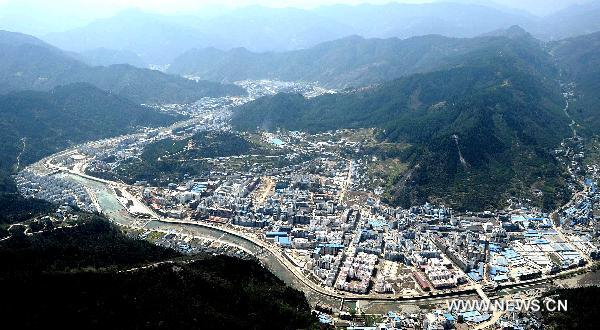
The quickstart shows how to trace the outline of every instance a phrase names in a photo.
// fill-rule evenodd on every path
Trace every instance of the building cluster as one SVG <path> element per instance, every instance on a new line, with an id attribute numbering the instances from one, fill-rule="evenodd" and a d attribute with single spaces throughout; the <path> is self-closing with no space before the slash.
<path id="1" fill-rule="evenodd" d="M 242 80 L 234 83 L 244 88 L 249 93 L 249 98 L 253 99 L 269 95 L 273 95 L 279 93 L 288 93 L 301 94 L 308 98 L 319 96 L 325 94 L 335 93 L 335 91 L 321 87 L 317 83 L 305 82 L 295 82 L 271 80 Z"/>
<path id="2" fill-rule="evenodd" d="M 96 208 L 85 186 L 75 181 L 65 179 L 59 174 L 55 174 L 41 175 L 33 171 L 27 170 L 21 172 L 14 178 L 20 193 L 27 198 L 33 198 L 45 200 L 60 205 L 67 205 L 77 207 L 82 210 L 90 212 L 96 211 Z"/>
<path id="3" fill-rule="evenodd" d="M 556 232 L 551 216 L 524 204 L 516 204 L 507 210 L 459 213 L 440 205 L 426 204 L 405 209 L 384 204 L 373 194 L 356 195 L 358 182 L 364 181 L 366 162 L 343 157 L 361 150 L 361 144 L 348 139 L 338 132 L 323 133 L 315 135 L 299 132 L 264 132 L 261 139 L 275 148 L 286 149 L 286 157 L 294 160 L 267 166 L 285 157 L 275 156 L 276 160 L 244 155 L 209 159 L 212 168 L 202 175 L 156 187 L 142 181 L 133 187 L 133 193 L 160 215 L 171 218 L 211 222 L 216 225 L 231 226 L 241 231 L 250 233 L 279 249 L 292 264 L 314 281 L 337 290 L 360 294 L 398 294 L 419 295 L 428 291 L 451 290 L 473 282 L 513 283 L 555 274 L 561 271 L 586 264 L 588 259 L 599 257 L 597 237 L 588 225 L 596 222 L 581 219 L 593 219 L 596 191 L 594 184 L 559 215 L 564 227 L 571 226 L 567 232 Z M 143 145 L 138 137 L 135 142 L 125 139 L 112 144 L 116 160 L 141 153 Z M 188 127 L 167 132 L 160 132 L 144 139 L 180 138 L 194 133 Z M 115 164 L 92 161 L 88 165 L 111 172 Z M 238 165 L 241 160 L 246 165 L 242 171 Z M 91 158 L 92 152 L 81 152 Z M 204 126 L 212 122 L 203 119 Z"/>

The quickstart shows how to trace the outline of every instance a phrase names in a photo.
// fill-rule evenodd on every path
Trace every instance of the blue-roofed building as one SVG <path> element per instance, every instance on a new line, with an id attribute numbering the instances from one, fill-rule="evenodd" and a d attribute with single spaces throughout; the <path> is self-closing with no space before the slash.
<path id="1" fill-rule="evenodd" d="M 192 192 L 196 193 L 201 194 L 207 190 L 207 184 L 205 183 L 196 183 L 191 190 Z"/>
<path id="2" fill-rule="evenodd" d="M 511 249 L 505 249 L 502 254 L 508 259 L 512 259 L 517 258 L 520 256 L 518 253 Z"/>
<path id="3" fill-rule="evenodd" d="M 468 276 L 473 280 L 477 282 L 481 281 L 482 277 L 476 272 L 472 272 L 468 273 Z"/>
<path id="4" fill-rule="evenodd" d="M 279 146 L 283 145 L 284 143 L 281 139 L 277 138 L 271 138 L 269 142 L 274 145 Z"/>
<path id="5" fill-rule="evenodd" d="M 291 243 L 289 237 L 285 236 L 278 236 L 277 239 L 277 243 L 283 247 L 291 247 Z"/>
<path id="6" fill-rule="evenodd" d="M 480 323 L 490 319 L 490 315 L 486 313 L 482 315 L 479 311 L 469 311 L 467 312 L 460 313 L 458 314 L 463 316 L 464 321 L 469 322 L 476 323 Z"/>
<path id="7" fill-rule="evenodd" d="M 508 268 L 504 266 L 496 265 L 495 268 L 497 272 L 502 273 L 506 273 L 508 272 Z"/>
<path id="8" fill-rule="evenodd" d="M 385 223 L 378 220 L 369 220 L 368 223 L 373 229 L 378 230 L 382 229 L 384 227 Z"/>
<path id="9" fill-rule="evenodd" d="M 529 238 L 537 238 L 541 237 L 541 233 L 537 231 L 533 230 L 528 230 L 526 231 L 528 232 L 524 233 L 524 237 Z"/>
<path id="10" fill-rule="evenodd" d="M 538 217 L 529 217 L 528 220 L 531 221 L 542 221 L 546 218 Z"/>
<path id="11" fill-rule="evenodd" d="M 496 282 L 504 282 L 508 281 L 508 276 L 505 274 L 501 274 L 492 277 L 492 280 Z"/>
<path id="12" fill-rule="evenodd" d="M 330 243 L 319 244 L 318 246 L 324 254 L 331 254 L 335 255 L 344 248 L 344 245 L 340 244 Z"/>
<path id="13" fill-rule="evenodd" d="M 506 258 L 502 256 L 499 256 L 495 258 L 495 264 L 499 266 L 507 266 L 508 264 L 508 262 Z"/>
<path id="14" fill-rule="evenodd" d="M 526 218 L 524 216 L 520 215 L 512 215 L 511 218 L 512 221 L 515 222 L 521 222 L 526 220 Z"/>
<path id="15" fill-rule="evenodd" d="M 480 323 L 489 320 L 491 317 L 491 315 L 487 313 L 481 315 L 471 318 L 470 322 L 476 323 Z"/>
<path id="16" fill-rule="evenodd" d="M 453 323 L 454 323 L 455 319 L 453 315 L 449 313 L 446 313 L 443 315 L 446 320 L 447 321 Z"/>
<path id="17" fill-rule="evenodd" d="M 538 238 L 531 242 L 531 244 L 537 244 L 535 245 L 541 244 L 539 245 L 544 244 L 549 244 L 549 241 L 543 238 Z"/>

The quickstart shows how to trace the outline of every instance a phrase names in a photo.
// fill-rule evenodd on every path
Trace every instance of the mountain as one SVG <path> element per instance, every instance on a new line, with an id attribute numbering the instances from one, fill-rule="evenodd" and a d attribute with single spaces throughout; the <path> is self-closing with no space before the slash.
<path id="1" fill-rule="evenodd" d="M 259 51 L 272 50 L 286 50 L 308 47 L 323 41 L 340 38 L 350 33 L 348 28 L 328 19 L 319 16 L 309 11 L 291 8 L 268 8 L 256 6 L 225 11 L 222 15 L 212 15 L 197 18 L 192 15 L 178 16 L 168 16 L 149 13 L 134 9 L 123 11 L 110 18 L 98 20 L 83 27 L 63 32 L 46 35 L 44 39 L 64 49 L 80 52 L 96 48 L 123 49 L 136 53 L 148 64 L 168 64 L 178 55 L 191 48 L 206 47 L 228 48 L 243 47 Z"/>
<path id="2" fill-rule="evenodd" d="M 92 84 L 100 88 L 129 98 L 138 103 L 159 103 L 163 102 L 172 103 L 191 102 L 205 96 L 220 96 L 232 93 L 237 94 L 244 93 L 243 89 L 232 85 L 226 86 L 211 82 L 201 81 L 197 82 L 147 69 L 141 69 L 128 65 L 115 65 L 107 67 L 91 67 L 77 60 L 70 54 L 30 36 L 0 30 L 0 94 L 18 90 L 34 90 L 47 91 L 57 86 L 78 82 L 84 82 Z"/>
<path id="3" fill-rule="evenodd" d="M 10 176 L 17 170 L 44 157 L 77 143 L 126 133 L 137 126 L 155 126 L 168 124 L 176 120 L 177 118 L 138 105 L 120 96 L 103 91 L 89 84 L 78 83 L 54 88 L 51 92 L 28 91 L 15 92 L 0 96 L 0 173 L 0 223 L 11 223 L 21 221 L 48 210 L 51 206 L 47 202 L 25 199 L 18 194 L 14 183 Z"/>
<path id="4" fill-rule="evenodd" d="M 575 82 L 575 97 L 570 106 L 569 111 L 577 123 L 580 124 L 583 131 L 592 134 L 598 134 L 600 131 L 600 95 L 598 92 L 600 89 L 600 32 L 591 34 L 562 40 L 550 44 L 550 48 L 557 61 L 564 70 L 564 79 L 566 83 L 571 82 Z"/>
<path id="5" fill-rule="evenodd" d="M 537 37 L 544 40 L 557 40 L 600 31 L 600 20 L 597 18 L 600 17 L 600 1 L 596 0 L 587 3 L 574 5 L 542 18 L 533 26 L 527 28 Z"/>
<path id="6" fill-rule="evenodd" d="M 83 62 L 91 66 L 109 66 L 115 64 L 128 64 L 140 68 L 145 68 L 149 66 L 136 54 L 130 51 L 124 50 L 116 50 L 104 48 L 96 48 L 78 53 L 79 57 L 78 58 Z"/>
<path id="7" fill-rule="evenodd" d="M 221 47 L 217 44 L 205 44 L 204 47 L 229 48 L 246 48 L 252 51 L 281 51 L 308 48 L 324 41 L 332 40 L 347 36 L 354 33 L 350 26 L 320 15 L 314 11 L 291 8 L 269 8 L 258 6 L 250 6 L 245 8 L 241 8 L 208 20 L 197 20 L 193 27 L 205 33 L 219 36 L 228 47 Z"/>
<path id="8" fill-rule="evenodd" d="M 0 164 L 1 168 L 13 168 L 17 162 L 16 156 L 20 155 L 20 165 L 23 166 L 71 145 L 85 141 L 122 134 L 137 126 L 152 126 L 165 125 L 172 122 L 177 118 L 137 105 L 122 97 L 101 90 L 89 84 L 79 83 L 54 88 L 49 92 L 23 91 L 0 96 L 0 129 L 2 158 Z"/>
<path id="9" fill-rule="evenodd" d="M 256 100 L 235 110 L 232 122 L 239 129 L 253 130 L 257 127 L 271 129 L 280 128 L 316 132 L 341 128 L 376 127 L 380 141 L 409 143 L 412 147 L 405 153 L 403 161 L 410 163 L 410 170 L 387 191 L 385 197 L 389 202 L 406 206 L 427 200 L 440 201 L 459 209 L 479 210 L 503 205 L 509 196 L 530 197 L 536 188 L 544 192 L 539 204 L 548 210 L 566 198 L 561 168 L 550 152 L 564 137 L 569 135 L 568 120 L 562 111 L 563 102 L 557 81 L 558 73 L 550 57 L 532 37 L 522 37 L 467 53 L 453 60 L 457 64 L 434 72 L 412 75 L 370 88 L 307 99 L 299 95 L 281 94 Z"/>
<path id="10" fill-rule="evenodd" d="M 0 30 L 0 44 L 5 45 L 10 45 L 16 47 L 26 45 L 30 45 L 39 46 L 47 48 L 51 48 L 57 50 L 56 48 L 33 36 L 17 32 L 12 32 Z"/>
<path id="11" fill-rule="evenodd" d="M 435 35 L 409 38 L 403 40 L 395 38 L 383 39 L 366 39 L 356 36 L 324 43 L 308 49 L 281 53 L 253 53 L 243 49 L 235 49 L 228 51 L 221 51 L 213 48 L 187 51 L 176 59 L 167 71 L 176 74 L 196 76 L 213 81 L 234 81 L 246 79 L 270 79 L 316 81 L 323 85 L 336 88 L 351 86 L 362 86 L 387 81 L 411 74 L 430 71 L 448 66 L 463 55 L 488 47 L 500 47 L 511 43 L 511 39 L 528 36 L 527 32 L 516 26 L 508 30 L 502 30 L 505 35 L 473 38 L 452 38 Z"/>
<path id="12" fill-rule="evenodd" d="M 78 52 L 99 48 L 127 50 L 136 53 L 146 62 L 150 64 L 168 64 L 172 57 L 192 47 L 203 45 L 208 42 L 212 43 L 218 39 L 206 35 L 194 28 L 180 24 L 161 15 L 143 12 L 137 9 L 130 9 L 119 13 L 113 17 L 100 19 L 82 27 L 73 29 L 63 32 L 52 33 L 44 36 L 45 40 L 63 49 Z"/>
<path id="13" fill-rule="evenodd" d="M 34 329 L 49 327 L 102 329 L 139 328 L 160 329 L 310 329 L 316 321 L 302 292 L 292 289 L 255 261 L 200 253 L 185 257 L 172 249 L 161 247 L 122 232 L 101 216 L 79 213 L 76 225 L 29 235 L 15 235 L 0 242 L 0 256 L 3 261 L 0 271 L 0 281 L 4 286 L 3 297 L 10 302 L 4 310 L 14 317 L 4 322 L 9 328 Z M 29 220 L 32 229 L 36 222 Z"/>
<path id="14" fill-rule="evenodd" d="M 231 10 L 217 9 L 208 13 L 188 13 L 184 15 L 160 15 L 132 9 L 121 12 L 110 18 L 100 19 L 82 27 L 45 35 L 44 39 L 64 49 L 77 52 L 100 48 L 125 50 L 138 54 L 146 64 L 170 65 L 176 57 L 189 49 L 215 48 L 223 50 L 245 48 L 253 52 L 279 52 L 309 48 L 321 43 L 355 35 L 367 38 L 387 38 L 396 37 L 401 39 L 432 34 L 437 34 L 449 37 L 471 37 L 516 25 L 522 26 L 536 37 L 545 40 L 553 40 L 598 31 L 600 27 L 597 22 L 599 1 L 567 8 L 543 17 L 538 17 L 488 1 L 456 1 L 416 4 L 391 3 L 380 5 L 369 4 L 324 6 L 309 10 L 252 6 Z"/>
<path id="15" fill-rule="evenodd" d="M 139 10 L 126 10 L 110 18 L 98 20 L 83 27 L 63 32 L 46 35 L 44 39 L 65 49 L 76 51 L 102 47 L 116 49 L 126 49 L 139 54 L 145 60 L 152 64 L 167 64 L 178 54 L 191 48 L 212 47 L 223 49 L 244 47 L 252 51 L 282 51 L 307 48 L 320 43 L 356 34 L 366 37 L 407 37 L 430 34 L 440 34 L 457 37 L 470 37 L 493 30 L 527 22 L 531 17 L 513 11 L 499 9 L 493 6 L 454 3 L 406 4 L 390 3 L 385 5 L 375 5 L 365 4 L 356 6 L 340 5 L 321 7 L 311 10 L 291 8 L 275 8 L 252 6 L 231 10 L 223 10 L 221 15 L 214 14 L 194 18 L 194 14 L 169 16 L 143 12 Z"/>
<path id="16" fill-rule="evenodd" d="M 431 34 L 437 34 L 454 37 L 472 37 L 490 31 L 515 25 L 522 25 L 530 20 L 529 16 L 488 6 L 464 3 L 440 2 L 417 4 L 407 4 L 391 2 L 383 5 L 362 4 L 355 6 L 337 5 L 322 7 L 314 10 L 319 15 L 352 27 L 353 33 L 366 37 L 378 37 L 382 38 L 395 37 L 403 38 Z"/>

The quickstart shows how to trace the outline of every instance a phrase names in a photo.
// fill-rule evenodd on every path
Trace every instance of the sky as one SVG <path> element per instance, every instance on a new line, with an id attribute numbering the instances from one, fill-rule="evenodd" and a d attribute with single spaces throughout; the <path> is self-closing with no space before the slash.
<path id="1" fill-rule="evenodd" d="M 84 9 L 96 14 L 109 14 L 126 8 L 135 7 L 157 12 L 168 13 L 196 10 L 200 7 L 210 5 L 225 5 L 231 7 L 242 7 L 252 5 L 260 5 L 272 7 L 286 7 L 309 8 L 340 3 L 353 5 L 365 3 L 381 4 L 391 2 L 416 3 L 434 2 L 439 0 L 51 0 L 0 0 L 0 7 L 40 8 L 48 9 L 52 11 L 76 9 Z M 537 8 L 531 11 L 546 12 L 561 8 L 571 4 L 579 3 L 586 0 L 443 0 L 449 2 L 494 2 L 516 8 Z"/>
<path id="2" fill-rule="evenodd" d="M 320 6 L 335 4 L 347 4 L 354 5 L 362 3 L 382 4 L 390 2 L 421 3 L 440 1 L 453 2 L 474 2 L 478 3 L 493 2 L 510 7 L 522 10 L 526 10 L 538 16 L 542 16 L 570 5 L 591 0 L 0 0 L 0 26 L 9 26 L 19 30 L 31 32 L 40 31 L 60 31 L 84 25 L 98 18 L 109 17 L 122 10 L 130 8 L 139 8 L 146 11 L 167 14 L 195 13 L 207 11 L 206 6 L 224 5 L 230 7 L 243 7 L 251 5 L 259 5 L 273 7 L 294 7 L 308 9 Z"/>

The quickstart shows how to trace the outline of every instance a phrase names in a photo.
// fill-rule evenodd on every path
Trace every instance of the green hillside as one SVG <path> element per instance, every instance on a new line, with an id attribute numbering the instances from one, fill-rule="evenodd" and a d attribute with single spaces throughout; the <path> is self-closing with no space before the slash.
<path id="1" fill-rule="evenodd" d="M 412 162 L 412 169 L 386 193 L 391 203 L 407 205 L 427 200 L 439 200 L 461 209 L 481 209 L 503 205 L 509 196 L 530 197 L 535 189 L 544 192 L 538 203 L 548 209 L 566 198 L 561 169 L 549 152 L 569 133 L 568 120 L 562 111 L 563 103 L 556 80 L 557 74 L 549 56 L 532 40 L 522 39 L 510 46 L 489 47 L 456 59 L 458 64 L 449 69 L 406 77 L 369 89 L 305 99 L 299 95 L 277 95 L 260 99 L 238 109 L 233 118 L 233 123 L 237 128 L 249 130 L 282 128 L 315 132 L 343 128 L 377 127 L 381 141 L 407 142 L 413 145 L 413 152 L 407 154 Z"/>
<path id="2" fill-rule="evenodd" d="M 46 156 L 64 149 L 72 145 L 91 140 L 124 134 L 139 126 L 154 126 L 165 125 L 175 121 L 177 117 L 165 114 L 137 105 L 122 97 L 105 92 L 93 86 L 79 83 L 55 88 L 49 92 L 22 91 L 0 96 L 0 177 L 0 223 L 13 223 L 47 210 L 48 203 L 29 200 L 25 200 L 16 193 L 16 189 L 10 176 L 17 170 Z"/>
<path id="3" fill-rule="evenodd" d="M 200 175 L 215 169 L 214 165 L 209 162 L 204 158 L 225 157 L 243 155 L 274 155 L 281 154 L 281 152 L 263 147 L 234 132 L 214 132 L 206 131 L 197 133 L 191 137 L 180 140 L 175 140 L 170 138 L 154 142 L 146 146 L 139 158 L 131 159 L 123 162 L 116 168 L 114 173 L 119 179 L 133 184 L 137 181 L 146 181 L 156 185 L 164 185 L 182 180 L 189 176 Z M 284 158 L 279 159 L 275 162 L 285 162 Z M 103 172 L 94 175 L 103 175 L 107 173 Z M 228 162 L 231 167 L 233 162 Z"/>
<path id="4" fill-rule="evenodd" d="M 581 127 L 583 132 L 590 134 L 597 134 L 600 130 L 600 82 L 600 33 L 585 35 L 556 42 L 550 45 L 551 50 L 560 66 L 564 69 L 564 79 L 566 83 L 571 82 L 575 83 L 575 92 L 574 99 L 570 107 L 570 113 Z"/>
<path id="5" fill-rule="evenodd" d="M 22 166 L 63 149 L 70 145 L 90 140 L 122 134 L 137 126 L 161 126 L 172 122 L 177 118 L 135 104 L 124 98 L 106 92 L 87 84 L 74 84 L 55 88 L 49 92 L 38 92 L 26 91 L 0 96 L 0 131 L 1 141 L 0 148 L 4 157 L 0 161 L 0 167 L 5 169 L 14 167 L 17 162 L 17 156 L 21 154 L 20 161 Z"/>

